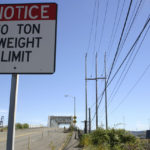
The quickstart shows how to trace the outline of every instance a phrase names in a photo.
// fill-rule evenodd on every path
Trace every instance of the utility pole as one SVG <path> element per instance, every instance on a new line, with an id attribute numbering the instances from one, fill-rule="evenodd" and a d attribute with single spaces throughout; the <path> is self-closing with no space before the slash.
<path id="1" fill-rule="evenodd" d="M 98 79 L 105 79 L 105 77 L 98 77 L 98 71 L 97 67 L 98 69 L 97 60 L 97 52 L 96 54 L 95 67 L 95 78 L 86 78 L 86 80 L 95 80 L 96 82 L 96 109 L 95 107 L 96 111 L 96 130 L 98 127 Z"/>
<path id="2" fill-rule="evenodd" d="M 89 133 L 91 133 L 91 112 L 89 107 Z"/>
<path id="3" fill-rule="evenodd" d="M 87 54 L 86 52 L 85 59 L 85 131 L 83 132 L 87 133 Z"/>
<path id="4" fill-rule="evenodd" d="M 98 87 L 97 82 L 98 84 L 97 80 L 98 82 L 97 75 L 97 52 L 96 54 L 95 67 L 95 75 L 96 79 L 95 77 L 96 85 L 96 130 L 98 127 Z"/>
<path id="5" fill-rule="evenodd" d="M 105 110 L 106 124 L 106 131 L 108 128 L 108 120 L 107 107 L 107 80 L 106 67 L 106 54 L 105 52 L 104 60 L 105 74 Z"/>

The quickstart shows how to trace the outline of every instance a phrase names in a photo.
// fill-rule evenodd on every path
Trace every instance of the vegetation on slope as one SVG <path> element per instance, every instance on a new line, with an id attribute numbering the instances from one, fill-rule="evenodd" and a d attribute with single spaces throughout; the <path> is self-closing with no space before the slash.
<path id="1" fill-rule="evenodd" d="M 124 130 L 120 129 L 113 129 L 105 130 L 102 128 L 100 128 L 94 131 L 90 134 L 84 134 L 80 139 L 80 146 L 83 146 L 84 148 L 84 150 L 150 150 L 150 142 L 147 140 L 141 140 L 132 135 L 128 132 Z"/>

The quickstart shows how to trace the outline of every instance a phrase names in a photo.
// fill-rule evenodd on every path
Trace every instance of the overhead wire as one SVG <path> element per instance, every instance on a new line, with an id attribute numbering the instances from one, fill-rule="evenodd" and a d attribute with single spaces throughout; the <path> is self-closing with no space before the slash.
<path id="1" fill-rule="evenodd" d="M 98 0 L 95 0 L 94 8 L 93 9 L 93 14 L 92 12 L 93 16 L 92 14 L 92 20 L 91 24 L 90 33 L 88 44 L 87 50 L 86 53 L 88 54 L 90 47 L 92 36 L 93 29 L 94 23 L 95 14 L 96 10 L 95 7 L 96 9 L 96 1 Z"/>
<path id="2" fill-rule="evenodd" d="M 93 9 L 93 14 L 92 12 L 93 16 L 92 14 L 92 20 L 91 25 L 89 38 L 88 45 L 86 53 L 88 54 L 89 52 L 90 47 L 92 38 L 92 34 L 94 29 L 94 22 L 96 14 L 96 11 L 99 11 L 96 9 L 98 7 L 99 10 L 99 0 L 95 0 L 94 6 Z M 95 40 L 96 40 L 96 37 L 97 31 L 95 31 Z M 95 41 L 94 42 L 94 48 L 95 50 L 95 45 L 96 41 Z M 97 23 L 96 24 L 96 30 L 97 28 Z M 97 3 L 98 1 L 98 5 L 97 7 Z M 97 12 L 98 15 L 100 13 Z M 97 19 L 98 17 L 98 16 L 97 14 Z M 99 21 L 95 21 L 97 22 Z"/>
<path id="3" fill-rule="evenodd" d="M 123 2 L 123 3 L 120 13 L 117 24 L 116 29 L 115 26 L 115 25 L 117 17 L 119 7 L 120 1 L 121 0 L 119 0 L 117 4 L 117 8 L 115 16 L 115 20 L 113 25 L 113 29 L 111 34 L 111 38 L 109 44 L 110 42 L 108 50 L 109 55 L 108 53 L 108 57 L 109 57 L 110 51 L 111 50 L 109 50 L 113 43 L 115 38 L 116 32 L 117 32 L 120 21 L 122 14 L 125 3 L 125 0 Z M 99 107 L 102 101 L 104 93 L 104 89 L 102 93 L 101 92 L 101 97 L 100 95 L 98 99 L 100 99 L 98 106 Z M 114 36 L 113 33 L 113 31 L 114 32 Z M 114 31 L 115 30 L 115 33 Z"/>
<path id="4" fill-rule="evenodd" d="M 96 50 L 96 46 L 97 36 L 98 31 L 97 33 L 98 28 L 98 24 L 99 12 L 99 0 L 97 0 L 97 4 L 96 2 L 97 6 L 96 9 L 97 13 L 96 17 L 95 30 L 94 41 L 94 45 L 93 52 L 97 51 Z M 94 65 L 94 57 L 96 56 L 92 57 L 92 69 Z M 91 76 L 92 78 L 92 74 L 93 70 L 91 70 Z M 94 53 L 93 54 L 94 56 Z"/>
<path id="5" fill-rule="evenodd" d="M 123 83 L 123 81 L 124 81 L 126 76 L 129 71 L 129 70 L 131 67 L 140 49 L 143 43 L 148 32 L 150 28 L 150 26 L 149 26 L 146 31 L 140 44 L 138 47 L 136 52 L 135 53 L 135 54 L 132 59 L 131 62 L 128 67 L 121 81 L 120 77 L 119 80 L 116 82 L 119 83 L 119 87 L 118 85 L 116 92 L 115 90 L 115 94 L 114 94 L 112 99 L 109 101 L 109 106 L 110 104 L 113 100 L 116 94 Z M 132 56 L 132 55 L 131 54 L 131 56 Z M 123 70 L 123 72 L 124 72 L 124 71 Z"/>
<path id="6" fill-rule="evenodd" d="M 123 27 L 120 37 L 119 41 L 115 55 L 112 63 L 110 71 L 108 77 L 107 81 L 109 81 L 109 79 L 110 77 L 115 63 L 117 55 L 118 55 L 119 49 L 121 42 L 124 32 L 127 22 L 129 15 L 132 4 L 132 1 L 134 0 L 130 0 L 130 2 L 128 10 L 125 21 Z"/>
<path id="7" fill-rule="evenodd" d="M 122 6 L 118 20 L 114 33 L 113 37 L 114 37 L 112 40 L 111 45 L 110 43 L 110 47 L 112 47 L 115 39 L 116 35 L 119 25 L 122 15 L 125 4 L 125 0 L 124 0 Z M 108 52 L 108 58 L 109 58 L 111 50 L 111 48 Z"/>
<path id="8" fill-rule="evenodd" d="M 150 67 L 150 63 L 145 69 L 144 71 L 135 83 L 132 87 L 127 94 L 123 99 L 111 113 L 114 113 L 120 106 L 127 98 L 136 87 L 138 84 L 143 78 L 146 73 Z"/>
<path id="9" fill-rule="evenodd" d="M 120 3 L 120 0 L 118 0 L 117 3 L 117 7 L 115 15 L 115 17 L 112 30 L 109 43 L 108 48 L 108 52 L 110 53 L 111 48 L 111 44 L 114 37 L 114 32 L 116 25 L 117 17 Z"/>
<path id="10" fill-rule="evenodd" d="M 132 56 L 134 51 L 132 51 L 130 56 L 129 57 L 127 62 L 123 70 L 116 83 L 113 90 L 110 95 L 109 99 L 110 99 L 111 102 L 113 98 L 111 98 L 115 96 L 113 95 L 117 95 L 116 94 L 119 89 L 120 84 L 123 84 L 121 83 L 122 79 L 121 81 L 123 74 L 124 76 L 124 73 L 128 65 L 129 61 L 130 60 Z M 135 46 L 134 49 L 136 48 Z"/>
<path id="11" fill-rule="evenodd" d="M 109 0 L 107 0 L 106 5 L 106 7 L 103 21 L 102 26 L 102 31 L 100 36 L 100 40 L 99 44 L 98 51 L 99 52 L 100 47 L 103 35 L 105 24 L 107 16 L 108 7 L 109 3 Z M 95 114 L 94 117 L 93 116 L 92 121 L 94 120 Z M 95 49 L 93 54 L 97 51 Z M 92 60 L 92 62 L 93 62 L 93 61 Z M 94 104 L 95 106 L 95 103 Z"/>
<path id="12" fill-rule="evenodd" d="M 98 24 L 99 12 L 99 0 L 96 2 L 98 3 L 97 6 L 97 13 L 96 20 L 95 31 L 94 44 L 94 51 L 96 51 L 96 47 L 97 33 Z"/>
<path id="13" fill-rule="evenodd" d="M 131 52 L 133 48 L 141 36 L 141 35 L 144 31 L 146 27 L 149 22 L 150 18 L 148 17 L 147 21 L 141 31 L 134 43 L 133 45 L 126 56 L 121 64 L 115 73 L 113 77 L 107 86 L 109 86 L 116 75 L 124 63 L 127 58 Z M 104 94 L 104 92 L 103 90 L 100 102 L 101 103 L 102 98 Z M 93 118 L 92 121 L 94 118 L 93 116 Z"/>
<path id="14" fill-rule="evenodd" d="M 128 57 L 132 51 L 134 47 L 140 38 L 142 34 L 145 30 L 145 29 L 150 21 L 150 15 L 149 15 L 146 22 L 145 23 L 141 31 L 133 44 L 127 54 L 118 68 L 114 75 L 110 81 L 107 85 L 107 87 L 110 85 L 120 70 L 122 66 L 125 62 Z M 98 105 L 98 109 L 102 101 L 104 94 L 105 90 L 104 88 L 103 93 L 102 91 L 100 98 L 99 96 L 100 100 Z M 96 113 L 95 113 L 92 119 L 93 120 L 95 116 Z"/>
<path id="15" fill-rule="evenodd" d="M 120 70 L 122 66 L 125 62 L 128 57 L 132 51 L 134 47 L 140 38 L 142 34 L 145 30 L 145 29 L 150 21 L 150 15 L 149 15 L 147 20 L 145 24 L 144 25 L 144 26 L 138 36 L 130 49 L 125 57 L 120 65 L 117 70 L 114 74 L 107 86 L 109 86 L 114 79 L 116 75 L 117 75 Z"/>
<path id="16" fill-rule="evenodd" d="M 134 16 L 132 16 L 132 18 L 131 18 L 132 20 L 130 20 L 131 23 L 130 22 L 129 29 L 127 30 L 127 33 L 122 44 L 122 45 L 120 49 L 122 49 L 125 43 L 126 39 L 127 39 L 128 35 L 132 27 L 132 26 L 134 22 L 142 2 L 142 0 L 140 2 L 138 7 L 137 10 L 135 10 L 136 12 L 135 13 Z M 123 74 L 123 73 L 125 70 L 126 67 L 126 68 L 128 63 L 126 64 L 126 67 L 124 68 L 124 70 L 119 78 L 119 80 L 116 82 L 115 88 L 113 89 L 112 93 L 111 93 L 110 98 L 111 98 L 112 95 L 113 95 L 115 90 L 117 89 L 117 86 L 118 86 L 119 82 Z M 131 54 L 130 57 L 133 55 Z M 129 60 L 131 59 L 129 58 Z M 118 56 L 119 56 L 119 53 Z M 132 18 L 133 18 L 133 19 Z M 116 60 L 117 60 L 117 59 Z"/>
<path id="17" fill-rule="evenodd" d="M 121 40 L 125 29 L 128 18 L 131 7 L 132 3 L 132 0 L 131 0 L 129 6 L 128 10 L 124 24 L 121 34 L 120 39 L 119 41 L 117 50 L 115 55 L 114 60 L 112 64 L 112 66 L 108 77 L 107 82 L 108 83 L 109 78 L 111 74 L 113 67 L 116 57 L 117 53 L 118 53 L 118 49 L 120 45 Z M 98 107 L 98 109 L 102 101 L 104 95 L 105 89 L 104 89 L 100 97 L 101 97 L 99 102 Z M 95 112 L 95 114 L 94 117 L 96 114 Z M 107 84 L 107 86 L 108 86 L 108 85 Z"/>
<path id="18" fill-rule="evenodd" d="M 100 41 L 99 42 L 98 51 L 97 51 L 99 55 L 99 53 L 100 49 L 103 35 L 106 21 L 107 17 L 108 6 L 109 4 L 109 0 L 107 0 L 106 4 L 105 15 L 104 13 L 104 18 L 102 26 L 102 30 L 100 31 L 102 31 L 100 35 Z M 94 53 L 95 53 L 95 52 L 94 51 Z"/>
<path id="19" fill-rule="evenodd" d="M 139 12 L 139 10 L 143 0 L 140 0 L 140 2 L 134 16 L 133 15 L 133 20 L 131 17 L 131 22 L 127 30 L 127 32 L 122 42 L 119 50 L 118 55 L 116 59 L 117 62 L 118 57 L 119 57 L 122 50 L 126 41 L 132 27 Z M 138 1 L 137 0 L 137 2 L 138 2 Z"/>

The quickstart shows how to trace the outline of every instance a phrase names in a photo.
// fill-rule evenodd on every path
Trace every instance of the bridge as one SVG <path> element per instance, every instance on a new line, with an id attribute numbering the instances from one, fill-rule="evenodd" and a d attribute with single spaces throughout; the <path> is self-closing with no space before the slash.
<path id="1" fill-rule="evenodd" d="M 60 124 L 68 124 L 72 125 L 73 123 L 73 117 L 71 116 L 48 116 L 48 127 L 54 128 L 58 128 Z"/>

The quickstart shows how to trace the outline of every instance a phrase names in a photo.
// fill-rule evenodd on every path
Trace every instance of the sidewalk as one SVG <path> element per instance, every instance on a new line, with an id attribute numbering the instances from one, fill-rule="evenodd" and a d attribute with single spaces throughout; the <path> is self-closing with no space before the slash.
<path id="1" fill-rule="evenodd" d="M 77 132 L 75 133 L 74 131 L 73 134 L 71 138 L 69 143 L 68 144 L 65 148 L 64 150 L 82 150 L 82 148 L 79 148 L 78 145 L 79 144 Z M 76 136 L 76 140 L 75 138 Z M 76 135 L 75 136 L 75 134 L 76 134 Z"/>

